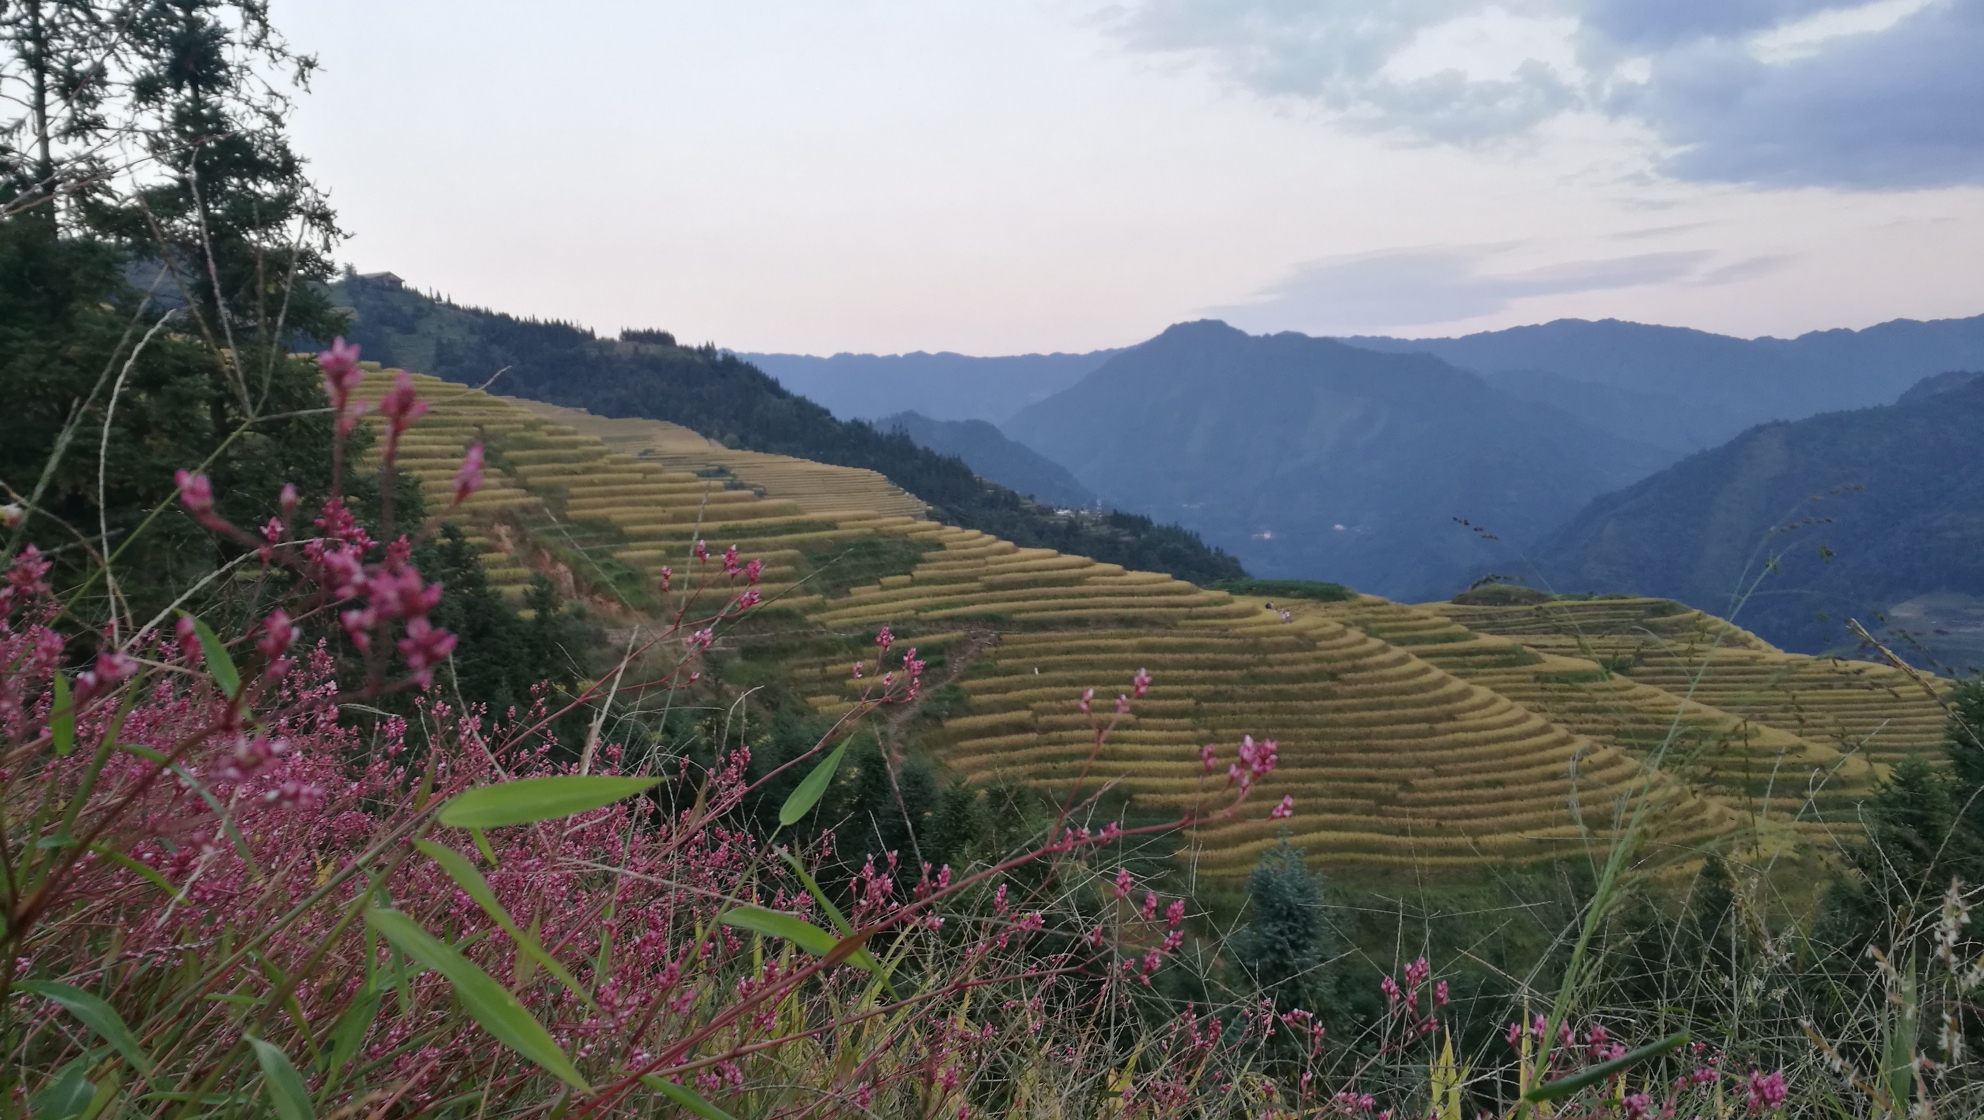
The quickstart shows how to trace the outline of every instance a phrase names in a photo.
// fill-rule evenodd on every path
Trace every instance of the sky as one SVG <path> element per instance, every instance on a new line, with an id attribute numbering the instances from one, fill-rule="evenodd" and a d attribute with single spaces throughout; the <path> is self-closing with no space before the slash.
<path id="1" fill-rule="evenodd" d="M 276 24 L 323 65 L 293 122 L 294 136 L 351 235 L 339 258 L 465 303 L 592 326 L 668 328 L 684 341 L 753 352 L 1075 352 L 1136 342 L 1178 321 L 1216 316 L 1252 332 L 1440 336 L 1568 317 L 1618 317 L 1752 337 L 1984 312 L 1984 0 L 979 0 L 753 0 L 747 3 L 274 0 Z"/>

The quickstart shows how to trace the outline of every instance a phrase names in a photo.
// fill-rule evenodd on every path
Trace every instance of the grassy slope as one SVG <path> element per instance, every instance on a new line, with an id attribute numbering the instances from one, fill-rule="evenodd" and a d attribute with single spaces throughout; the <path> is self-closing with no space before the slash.
<path id="1" fill-rule="evenodd" d="M 984 531 L 1030 546 L 1077 552 L 1118 563 L 1205 581 L 1242 576 L 1239 563 L 1179 528 L 1124 514 L 1062 516 L 1001 486 L 980 479 L 960 460 L 926 450 L 904 436 L 837 419 L 820 406 L 788 392 L 753 366 L 712 348 L 687 348 L 661 342 L 609 342 L 568 324 L 539 322 L 442 303 L 411 292 L 348 281 L 337 290 L 354 311 L 353 337 L 373 360 L 431 373 L 446 381 L 479 386 L 502 372 L 498 390 L 613 417 L 641 417 L 669 421 L 735 446 L 877 471 L 929 504 L 932 518 Z"/>

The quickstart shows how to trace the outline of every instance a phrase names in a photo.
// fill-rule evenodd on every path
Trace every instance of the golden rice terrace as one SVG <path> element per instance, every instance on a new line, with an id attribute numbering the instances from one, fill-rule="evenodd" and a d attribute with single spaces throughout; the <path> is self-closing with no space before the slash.
<path id="1" fill-rule="evenodd" d="M 933 753 L 971 780 L 1063 791 L 1081 775 L 1130 815 L 1171 814 L 1223 783 L 1201 776 L 1200 746 L 1216 742 L 1228 758 L 1242 733 L 1278 739 L 1281 759 L 1242 819 L 1205 826 L 1177 854 L 1201 876 L 1236 879 L 1284 832 L 1320 863 L 1454 869 L 1575 854 L 1604 841 L 1625 814 L 1644 803 L 1659 847 L 1687 851 L 1718 837 L 1735 846 L 1790 841 L 1823 851 L 1851 832 L 1851 806 L 1896 758 L 1935 751 L 1943 715 L 1934 688 L 1887 666 L 1789 655 L 1724 621 L 1659 600 L 1617 599 L 1518 607 L 1407 606 L 1373 598 L 1293 605 L 1292 621 L 1255 600 L 927 521 L 923 504 L 874 473 L 725 448 L 673 424 L 604 418 L 417 377 L 431 410 L 406 437 L 403 460 L 435 508 L 446 503 L 463 449 L 480 440 L 489 452 L 488 483 L 459 517 L 495 585 L 516 594 L 540 571 L 615 607 L 630 626 L 673 608 L 656 583 L 663 565 L 686 573 L 696 540 L 764 560 L 767 606 L 792 622 L 779 668 L 822 713 L 846 710 L 858 693 L 840 651 L 886 624 L 923 649 L 960 659 Z M 1074 701 L 1094 686 L 1102 714 L 1141 667 L 1157 681 L 1091 764 L 1089 727 Z M 1292 820 L 1265 819 L 1284 794 L 1296 800 Z M 371 371 L 364 394 L 383 392 L 383 374 Z"/>

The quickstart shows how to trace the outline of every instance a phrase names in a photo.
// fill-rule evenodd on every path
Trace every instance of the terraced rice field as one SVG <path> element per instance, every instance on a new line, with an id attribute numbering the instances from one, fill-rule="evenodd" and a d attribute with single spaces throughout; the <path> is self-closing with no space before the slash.
<path id="1" fill-rule="evenodd" d="M 849 510 L 861 510 L 889 516 L 923 517 L 928 506 L 875 471 L 829 465 L 791 457 L 728 448 L 685 427 L 661 421 L 605 418 L 585 411 L 507 396 L 504 401 L 584 435 L 594 436 L 615 451 L 670 470 L 684 470 L 706 477 L 716 470 L 738 479 L 766 498 L 792 501 L 808 514 L 822 515 Z"/>
<path id="2" fill-rule="evenodd" d="M 1054 790 L 1106 787 L 1107 812 L 1148 819 L 1223 798 L 1224 771 L 1201 786 L 1199 747 L 1213 742 L 1229 760 L 1242 733 L 1279 740 L 1281 767 L 1262 784 L 1243 819 L 1207 824 L 1179 856 L 1204 876 L 1238 878 L 1283 831 L 1321 862 L 1454 868 L 1566 854 L 1603 839 L 1633 798 L 1650 797 L 1662 839 L 1685 848 L 1757 818 L 1790 815 L 1792 773 L 1833 772 L 1839 789 L 1860 789 L 1904 733 L 1929 742 L 1940 723 L 1877 668 L 1794 660 L 1726 627 L 1707 647 L 1690 637 L 1712 621 L 1579 603 L 1580 626 L 1609 628 L 1603 641 L 1565 636 L 1547 617 L 1376 601 L 1299 604 L 1290 623 L 1255 600 L 922 520 L 922 504 L 867 473 L 729 450 L 668 424 L 592 417 L 419 378 L 433 409 L 408 435 L 404 461 L 438 509 L 465 447 L 480 439 L 490 450 L 489 482 L 466 518 L 494 582 L 515 590 L 537 569 L 621 590 L 633 611 L 664 563 L 683 573 L 697 538 L 766 560 L 766 589 L 812 639 L 794 644 L 779 666 L 823 714 L 844 710 L 857 694 L 841 652 L 885 624 L 925 650 L 961 658 L 949 713 L 926 747 L 967 778 Z M 1091 763 L 1089 725 L 1073 704 L 1083 688 L 1097 687 L 1099 716 L 1140 667 L 1157 682 Z M 1685 702 L 1671 674 L 1705 649 L 1720 677 Z M 1690 756 L 1656 770 L 1647 762 L 1679 712 Z M 1291 821 L 1268 821 L 1266 811 L 1286 793 L 1297 802 Z M 1847 750 L 1813 726 L 1875 739 Z M 1661 642 L 1643 642 L 1651 618 Z M 375 371 L 367 395 L 384 390 Z"/>

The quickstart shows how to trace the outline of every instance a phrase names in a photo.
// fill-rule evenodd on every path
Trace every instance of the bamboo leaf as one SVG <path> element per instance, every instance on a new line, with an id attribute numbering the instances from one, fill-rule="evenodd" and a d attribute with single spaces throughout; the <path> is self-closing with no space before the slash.
<path id="1" fill-rule="evenodd" d="M 73 751 L 75 743 L 75 711 L 66 675 L 58 669 L 52 676 L 52 697 L 50 719 L 50 730 L 53 747 L 57 756 L 66 756 Z"/>
<path id="2" fill-rule="evenodd" d="M 579 982 L 544 949 L 536 937 L 518 927 L 499 900 L 485 878 L 469 860 L 454 850 L 428 840 L 420 840 L 414 845 L 435 861 L 511 938 L 521 952 L 542 966 L 591 1008 L 595 1001 Z"/>
<path id="3" fill-rule="evenodd" d="M 833 964 L 842 960 L 871 972 L 879 971 L 879 965 L 856 938 L 839 939 L 799 918 L 754 906 L 740 906 L 721 914 L 718 919 L 723 924 L 790 941 L 809 953 L 826 958 Z"/>
<path id="4" fill-rule="evenodd" d="M 440 809 L 439 820 L 447 826 L 466 828 L 485 828 L 527 823 L 564 817 L 607 805 L 651 788 L 660 779 L 579 775 L 570 775 L 524 779 L 472 789 L 453 797 Z"/>
<path id="5" fill-rule="evenodd" d="M 713 1104 L 694 1090 L 653 1075 L 643 1075 L 640 1080 L 646 1085 L 707 1120 L 736 1120 L 731 1115 Z"/>
<path id="6" fill-rule="evenodd" d="M 239 673 L 226 646 L 206 623 L 182 610 L 179 614 L 192 620 L 203 652 L 205 664 L 224 694 L 231 698 L 236 697 L 241 687 Z"/>
<path id="7" fill-rule="evenodd" d="M 1691 1037 L 1688 1032 L 1682 1031 L 1630 1052 L 1618 1058 L 1589 1067 L 1579 1072 L 1541 1085 L 1524 1094 L 1523 1099 L 1531 1104 L 1564 1098 L 1592 1085 L 1597 1084 L 1642 1062 L 1675 1050 L 1687 1044 Z"/>
<path id="8" fill-rule="evenodd" d="M 847 746 L 844 742 L 813 768 L 789 796 L 779 812 L 780 826 L 790 826 L 804 817 L 823 797 L 843 759 Z"/>
<path id="9" fill-rule="evenodd" d="M 331 1035 L 331 1050 L 324 1063 L 324 1088 L 326 1092 L 340 1079 L 344 1068 L 357 1054 L 367 1032 L 377 1017 L 384 993 L 373 988 L 369 980 L 357 997 L 334 1024 Z"/>
<path id="10" fill-rule="evenodd" d="M 153 1068 L 151 1059 L 116 1011 L 100 997 L 66 984 L 52 981 L 21 980 L 14 983 L 14 987 L 57 1003 L 79 1019 L 141 1072 L 149 1074 Z"/>
<path id="11" fill-rule="evenodd" d="M 264 1040 L 249 1035 L 244 1037 L 253 1050 L 263 1073 L 264 1086 L 280 1120 L 312 1120 L 313 1108 L 305 1083 L 283 1050 Z"/>
<path id="12" fill-rule="evenodd" d="M 97 1086 L 86 1079 L 87 1067 L 91 1064 L 90 1057 L 86 1055 L 65 1065 L 53 1082 L 30 1097 L 30 1115 L 36 1120 L 68 1120 L 81 1114 L 90 1104 L 97 1092 Z"/>
<path id="13" fill-rule="evenodd" d="M 537 1065 L 584 1092 L 591 1088 L 542 1025 L 525 1009 L 512 993 L 452 947 L 435 938 L 404 913 L 386 909 L 369 909 L 365 915 L 367 924 L 415 962 L 442 974 L 450 983 L 464 1010 L 494 1037 Z"/>

